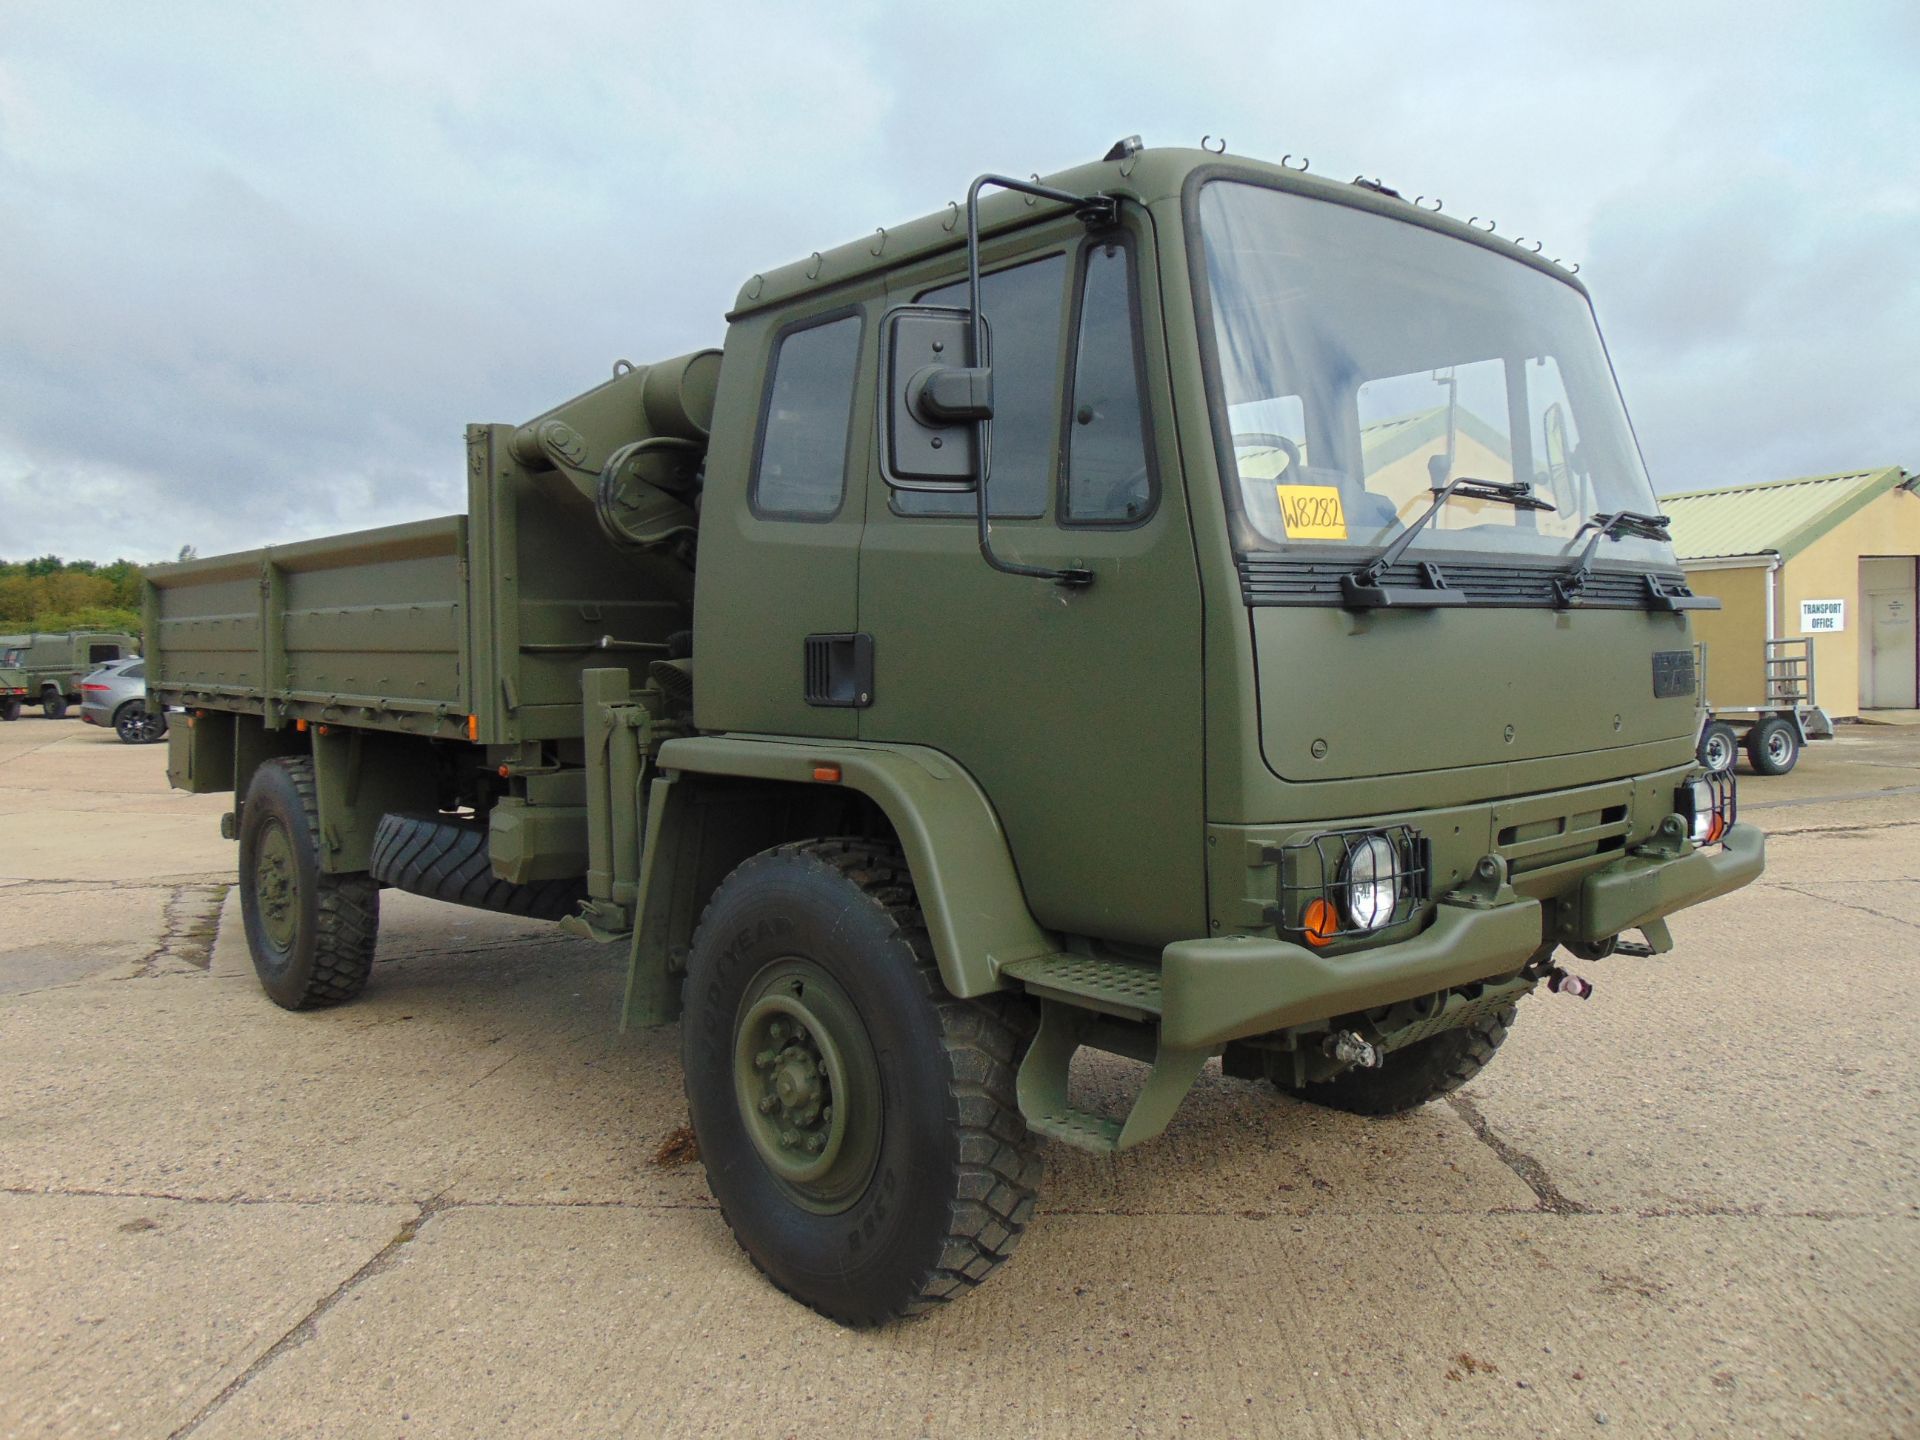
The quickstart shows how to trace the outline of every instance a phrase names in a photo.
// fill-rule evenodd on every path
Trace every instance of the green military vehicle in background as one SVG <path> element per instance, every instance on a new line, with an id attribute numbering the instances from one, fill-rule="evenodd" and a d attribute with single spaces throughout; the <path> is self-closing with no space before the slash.
<path id="1" fill-rule="evenodd" d="M 1110 1153 L 1158 1135 L 1208 1059 L 1311 1102 L 1376 1116 L 1417 1107 L 1487 1064 L 1530 992 L 1587 993 L 1556 958 L 1668 951 L 1667 915 L 1753 880 L 1763 840 L 1735 818 L 1733 782 L 1699 767 L 1689 591 L 1667 538 L 1582 286 L 1548 260 L 1367 183 L 1334 183 L 1282 166 L 1130 142 L 1043 183 L 982 176 L 961 206 L 750 278 L 728 319 L 723 349 L 635 367 L 526 423 L 468 429 L 466 514 L 149 570 L 145 599 L 152 696 L 191 711 L 169 742 L 174 785 L 233 793 L 243 917 L 259 979 L 289 1009 L 347 1001 L 368 982 L 383 886 L 558 922 L 625 954 L 627 1024 L 681 1023 L 687 1102 L 710 1184 L 746 1254 L 782 1289 L 844 1323 L 869 1324 L 964 1295 L 1007 1257 L 1033 1215 L 1045 1138 Z M 1070 1060 L 1084 1046 L 1145 1061 L 1145 1081 L 1124 1116 L 1088 1112 L 1069 1091 Z"/>
<path id="2" fill-rule="evenodd" d="M 64 718 L 70 704 L 79 703 L 83 678 L 109 661 L 140 653 L 140 639 L 123 633 L 71 632 L 0 635 L 0 720 L 17 720 L 25 704 L 39 704 L 46 718 Z"/>
<path id="3" fill-rule="evenodd" d="M 19 669 L 0 667 L 0 722 L 17 720 L 32 693 L 29 676 Z"/>

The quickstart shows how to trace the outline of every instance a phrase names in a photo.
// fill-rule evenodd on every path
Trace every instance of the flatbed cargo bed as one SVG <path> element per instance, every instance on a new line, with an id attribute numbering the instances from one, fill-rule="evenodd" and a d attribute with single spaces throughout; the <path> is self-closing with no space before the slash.
<path id="1" fill-rule="evenodd" d="M 469 431 L 471 512 L 164 566 L 147 571 L 144 616 L 150 651 L 149 691 L 167 705 L 261 715 L 271 726 L 302 721 L 493 744 L 578 736 L 582 728 L 580 671 L 616 656 L 628 663 L 666 655 L 668 636 L 690 623 L 690 576 L 669 563 L 616 548 L 599 536 L 572 488 L 548 485 L 502 459 L 512 428 L 482 425 Z"/>

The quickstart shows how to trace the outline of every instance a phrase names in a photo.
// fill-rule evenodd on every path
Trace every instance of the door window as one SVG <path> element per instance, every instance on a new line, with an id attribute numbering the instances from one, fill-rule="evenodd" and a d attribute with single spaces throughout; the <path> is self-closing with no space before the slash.
<path id="1" fill-rule="evenodd" d="M 1057 254 L 982 276 L 980 304 L 989 328 L 995 411 L 991 425 L 988 497 L 992 517 L 1029 518 L 1044 515 L 1053 472 L 1062 344 L 1062 305 L 1067 275 L 1067 256 Z M 972 493 L 900 491 L 893 496 L 895 510 L 908 515 L 973 515 L 978 507 Z M 918 304 L 964 307 L 968 303 L 967 286 L 963 280 L 921 294 Z"/>
<path id="2" fill-rule="evenodd" d="M 851 314 L 788 332 L 777 343 L 768 379 L 768 401 L 750 495 L 752 512 L 764 518 L 823 521 L 837 514 L 843 501 L 853 393 L 861 333 L 860 316 Z"/>
<path id="3" fill-rule="evenodd" d="M 1070 523 L 1130 523 L 1144 517 L 1151 507 L 1153 486 L 1147 450 L 1134 305 L 1126 250 L 1111 242 L 1087 250 L 1066 442 L 1067 470 L 1063 519 Z"/>

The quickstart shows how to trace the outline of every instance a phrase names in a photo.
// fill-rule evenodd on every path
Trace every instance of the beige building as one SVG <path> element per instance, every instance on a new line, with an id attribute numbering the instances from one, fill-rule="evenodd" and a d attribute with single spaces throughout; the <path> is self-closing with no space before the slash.
<path id="1" fill-rule="evenodd" d="M 1707 697 L 1716 706 L 1757 705 L 1766 698 L 1765 651 L 1767 640 L 1811 637 L 1819 704 L 1833 717 L 1858 716 L 1863 710 L 1920 708 L 1920 633 L 1915 624 L 1920 557 L 1920 477 L 1891 467 L 1669 495 L 1660 506 L 1671 518 L 1674 543 L 1693 590 L 1722 599 L 1722 611 L 1694 613 L 1697 638 L 1707 644 Z"/>

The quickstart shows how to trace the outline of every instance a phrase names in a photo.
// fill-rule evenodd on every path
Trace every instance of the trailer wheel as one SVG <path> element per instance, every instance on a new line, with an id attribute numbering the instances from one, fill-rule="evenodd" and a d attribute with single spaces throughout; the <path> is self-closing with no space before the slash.
<path id="1" fill-rule="evenodd" d="M 65 695 L 51 687 L 43 690 L 40 703 L 45 718 L 54 719 L 64 718 L 67 713 L 68 703 Z"/>
<path id="2" fill-rule="evenodd" d="M 841 1324 L 866 1327 L 967 1295 L 1010 1255 L 1030 1221 L 1044 1161 L 1017 1108 L 1014 1074 L 1025 1042 L 1024 1011 L 1011 996 L 969 1002 L 951 998 L 940 979 L 904 860 L 892 846 L 855 839 L 784 845 L 743 862 L 715 891 L 693 940 L 685 986 L 682 1044 L 687 1098 L 709 1184 L 739 1244 L 756 1267 L 781 1290 Z"/>
<path id="3" fill-rule="evenodd" d="M 1702 766 L 1714 773 L 1729 773 L 1734 767 L 1738 752 L 1737 737 L 1732 727 L 1724 722 L 1715 721 L 1708 724 L 1703 731 L 1697 749 L 1697 759 Z"/>
<path id="4" fill-rule="evenodd" d="M 0 721 L 11 722 L 18 720 L 22 711 L 23 703 L 18 697 L 6 697 L 0 704 Z"/>
<path id="5" fill-rule="evenodd" d="M 263 763 L 255 773 L 243 805 L 239 833 L 239 878 L 243 915 L 250 953 L 263 990 L 276 1004 L 293 1011 L 350 1001 L 364 989 L 372 967 L 379 913 L 377 882 L 364 873 L 329 874 L 320 866 L 320 840 L 313 765 L 310 757 L 281 757 Z"/>
<path id="6" fill-rule="evenodd" d="M 1327 1081 L 1287 1088 L 1287 1093 L 1314 1104 L 1372 1118 L 1408 1112 L 1458 1088 L 1479 1073 L 1492 1059 L 1516 1019 L 1516 1006 L 1508 1005 L 1482 1019 L 1389 1053 L 1379 1069 L 1349 1069 Z"/>
<path id="7" fill-rule="evenodd" d="M 1783 717 L 1773 716 L 1761 720 L 1750 730 L 1746 743 L 1749 761 L 1755 771 L 1761 775 L 1778 776 L 1790 772 L 1797 762 L 1800 749 L 1799 738 L 1793 725 Z"/>

